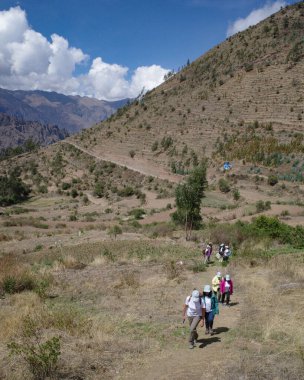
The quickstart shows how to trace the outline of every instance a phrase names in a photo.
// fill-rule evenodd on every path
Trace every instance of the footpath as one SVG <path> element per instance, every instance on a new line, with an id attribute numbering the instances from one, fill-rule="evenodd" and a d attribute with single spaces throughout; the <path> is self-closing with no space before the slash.
<path id="1" fill-rule="evenodd" d="M 184 347 L 168 347 L 162 351 L 145 358 L 145 362 L 140 367 L 132 368 L 132 373 L 127 372 L 115 378 L 118 380 L 143 380 L 167 380 L 204 379 L 204 380 L 220 378 L 221 369 L 227 365 L 235 352 L 229 344 L 229 335 L 236 326 L 240 316 L 241 303 L 241 299 L 237 292 L 232 297 L 231 307 L 219 305 L 220 313 L 215 319 L 214 328 L 215 333 L 213 336 L 205 335 L 205 328 L 198 327 L 199 338 L 195 348 L 191 351 L 188 347 L 188 329 L 186 336 L 183 337 L 184 341 Z M 211 282 L 211 276 L 214 276 L 214 266 L 201 275 L 206 284 Z M 186 298 L 187 292 L 184 293 Z M 182 315 L 182 310 L 179 314 Z"/>

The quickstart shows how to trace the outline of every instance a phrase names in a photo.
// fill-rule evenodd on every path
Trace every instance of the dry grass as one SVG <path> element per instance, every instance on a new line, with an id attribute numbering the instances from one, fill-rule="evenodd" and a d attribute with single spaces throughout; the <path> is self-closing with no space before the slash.
<path id="1" fill-rule="evenodd" d="M 272 257 L 266 268 L 261 266 L 251 271 L 246 270 L 238 271 L 237 279 L 244 294 L 245 301 L 238 329 L 231 334 L 231 342 L 239 351 L 239 359 L 230 364 L 224 378 L 229 379 L 243 378 L 248 379 L 302 379 L 304 371 L 304 332 L 302 320 L 304 311 L 304 295 L 303 291 L 304 271 L 303 263 L 304 254 L 292 254 Z"/>

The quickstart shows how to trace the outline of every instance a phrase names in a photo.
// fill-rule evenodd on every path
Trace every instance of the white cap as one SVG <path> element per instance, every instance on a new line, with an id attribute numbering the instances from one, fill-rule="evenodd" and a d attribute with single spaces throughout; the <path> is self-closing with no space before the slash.
<path id="1" fill-rule="evenodd" d="M 230 275 L 228 273 L 225 277 L 225 278 L 228 282 L 230 279 Z"/>
<path id="2" fill-rule="evenodd" d="M 203 291 L 207 293 L 208 293 L 212 290 L 211 289 L 210 285 L 205 285 Z"/>
<path id="3" fill-rule="evenodd" d="M 221 277 L 221 272 L 217 272 L 217 277 Z"/>
<path id="4" fill-rule="evenodd" d="M 194 302 L 198 302 L 199 300 L 200 295 L 198 290 L 193 290 L 192 295 L 191 297 Z"/>

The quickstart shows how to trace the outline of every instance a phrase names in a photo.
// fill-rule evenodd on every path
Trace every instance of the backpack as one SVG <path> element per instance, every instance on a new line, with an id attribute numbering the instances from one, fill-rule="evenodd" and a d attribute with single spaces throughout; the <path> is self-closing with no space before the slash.
<path id="1" fill-rule="evenodd" d="M 202 296 L 199 296 L 199 300 L 201 306 L 202 304 Z M 192 297 L 192 295 L 188 296 L 188 303 L 189 303 Z"/>

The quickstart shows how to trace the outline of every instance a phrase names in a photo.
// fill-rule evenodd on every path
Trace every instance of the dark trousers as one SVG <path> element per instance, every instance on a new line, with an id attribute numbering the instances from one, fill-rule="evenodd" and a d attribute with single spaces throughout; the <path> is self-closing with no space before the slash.
<path id="1" fill-rule="evenodd" d="M 219 289 L 216 293 L 215 291 L 214 294 L 217 298 L 219 303 L 220 301 L 221 303 L 221 294 Z"/>
<path id="2" fill-rule="evenodd" d="M 213 311 L 209 311 L 211 312 L 206 312 L 205 315 L 205 322 L 206 330 L 213 329 L 214 314 Z"/>
<path id="3" fill-rule="evenodd" d="M 188 317 L 188 319 L 190 327 L 189 343 L 194 344 L 194 340 L 195 340 L 198 338 L 197 327 L 199 323 L 202 318 L 203 317 L 197 316 L 195 317 Z"/>
<path id="4" fill-rule="evenodd" d="M 221 298 L 221 302 L 224 303 L 225 301 L 225 297 L 226 299 L 226 304 L 228 305 L 230 301 L 230 291 L 222 293 Z"/>

